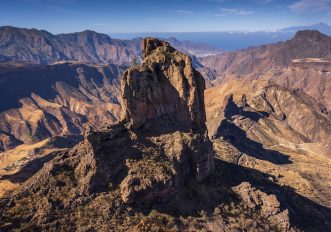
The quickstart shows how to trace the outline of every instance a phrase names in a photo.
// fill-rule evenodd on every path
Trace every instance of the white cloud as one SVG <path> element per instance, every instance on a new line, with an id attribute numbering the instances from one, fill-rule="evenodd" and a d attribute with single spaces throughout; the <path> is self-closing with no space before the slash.
<path id="1" fill-rule="evenodd" d="M 195 11 L 183 10 L 175 10 L 175 13 L 180 14 L 188 15 L 192 15 L 194 12 Z"/>
<path id="2" fill-rule="evenodd" d="M 299 12 L 310 11 L 327 11 L 331 10 L 331 0 L 302 0 L 295 2 L 288 7 L 293 11 Z"/>
<path id="3" fill-rule="evenodd" d="M 222 16 L 235 15 L 239 15 L 243 16 L 246 15 L 250 15 L 254 13 L 253 11 L 243 10 L 244 9 L 228 8 L 219 8 L 217 13 L 213 14 L 215 16 Z"/>

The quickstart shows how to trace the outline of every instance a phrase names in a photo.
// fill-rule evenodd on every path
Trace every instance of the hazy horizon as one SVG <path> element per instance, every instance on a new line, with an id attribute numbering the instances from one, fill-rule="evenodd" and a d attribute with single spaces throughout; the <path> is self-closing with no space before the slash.
<path id="1" fill-rule="evenodd" d="M 187 41 L 199 44 L 208 45 L 221 51 L 234 51 L 260 45 L 275 43 L 291 39 L 298 30 L 317 30 L 327 35 L 331 36 L 331 26 L 324 23 L 315 23 L 317 24 L 302 26 L 295 26 L 276 29 L 278 30 L 262 31 L 226 31 L 192 32 L 148 32 L 108 33 L 104 33 L 114 39 L 130 40 L 145 37 L 153 37 L 163 39 L 167 39 L 174 38 L 180 41 Z M 83 31 L 73 31 L 68 33 L 79 33 Z M 4 25 L 8 27 L 13 25 Z M 35 28 L 27 28 L 30 29 L 37 29 Z M 99 33 L 101 32 L 97 31 L 95 32 Z"/>
<path id="2" fill-rule="evenodd" d="M 207 31 L 209 30 L 203 31 L 139 31 L 133 32 L 129 31 L 117 32 L 104 32 L 88 28 L 87 28 L 80 30 L 76 30 L 65 32 L 61 32 L 55 33 L 47 29 L 43 28 L 35 27 L 31 27 L 17 26 L 13 24 L 0 24 L 0 27 L 14 27 L 24 29 L 29 29 L 44 30 L 56 35 L 60 34 L 73 33 L 81 32 L 91 30 L 89 31 L 94 31 L 98 33 L 106 34 L 125 35 L 142 34 L 146 33 L 147 35 L 148 33 L 165 34 L 171 33 L 178 34 L 201 33 L 248 33 L 265 32 L 267 33 L 278 32 L 288 28 L 305 27 L 316 26 L 323 25 L 321 26 L 331 27 L 330 25 L 324 22 L 314 22 L 316 23 L 301 25 L 291 25 L 287 27 L 280 28 L 267 30 L 219 30 L 211 31 L 213 30 Z"/>

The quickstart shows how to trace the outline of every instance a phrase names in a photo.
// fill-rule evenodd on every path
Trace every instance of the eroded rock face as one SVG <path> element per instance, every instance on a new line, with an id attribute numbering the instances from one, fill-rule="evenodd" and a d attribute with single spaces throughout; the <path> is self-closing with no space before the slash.
<path id="1" fill-rule="evenodd" d="M 200 74 L 192 68 L 192 62 L 190 57 L 177 51 L 166 42 L 151 38 L 146 38 L 142 43 L 144 60 L 140 66 L 133 67 L 125 72 L 121 83 L 122 99 L 122 121 L 128 129 L 135 130 L 148 131 L 148 140 L 160 147 L 157 151 L 153 151 L 149 157 L 155 157 L 148 171 L 144 165 L 139 168 L 130 168 L 129 174 L 121 184 L 122 200 L 129 203 L 155 198 L 166 199 L 176 193 L 185 182 L 192 177 L 200 182 L 213 171 L 213 154 L 210 141 L 207 137 L 205 122 L 204 97 L 203 92 L 205 88 L 204 80 Z M 161 163 L 154 160 L 162 158 L 170 161 L 166 167 L 162 167 Z M 147 178 L 143 173 L 151 173 Z M 160 173 L 160 169 L 165 171 Z M 152 168 L 153 164 L 157 166 Z"/>
<path id="2" fill-rule="evenodd" d="M 114 65 L 90 65 L 74 63 L 62 63 L 50 65 L 37 65 L 13 63 L 0 63 L 0 80 L 1 84 L 0 89 L 0 150 L 6 150 L 11 149 L 21 144 L 33 144 L 53 136 L 62 135 L 66 135 L 81 134 L 87 126 L 95 129 L 101 127 L 106 123 L 115 123 L 120 118 L 120 105 L 118 99 L 120 94 L 119 81 L 124 68 Z"/>
<path id="3" fill-rule="evenodd" d="M 138 128 L 147 121 L 163 116 L 165 116 L 177 123 L 183 130 L 194 129 L 198 129 L 202 132 L 205 131 L 205 117 L 203 92 L 205 88 L 204 78 L 192 68 L 192 61 L 190 57 L 177 51 L 166 42 L 151 38 L 146 38 L 142 43 L 144 59 L 142 65 L 130 69 L 125 72 L 121 84 L 121 89 L 123 101 L 122 121 L 128 122 L 130 128 Z"/>
<path id="4" fill-rule="evenodd" d="M 156 199 L 158 201 L 165 202 L 171 199 L 187 182 L 190 178 L 194 178 L 199 182 L 205 179 L 213 170 L 213 153 L 210 141 L 206 138 L 199 135 L 193 135 L 188 133 L 184 133 L 176 131 L 176 132 L 163 135 L 158 137 L 154 137 L 147 140 L 160 149 L 149 148 L 143 152 L 145 157 L 138 161 L 132 161 L 126 164 L 129 168 L 128 174 L 121 183 L 120 187 L 123 201 L 129 203 L 145 203 L 152 202 Z"/>

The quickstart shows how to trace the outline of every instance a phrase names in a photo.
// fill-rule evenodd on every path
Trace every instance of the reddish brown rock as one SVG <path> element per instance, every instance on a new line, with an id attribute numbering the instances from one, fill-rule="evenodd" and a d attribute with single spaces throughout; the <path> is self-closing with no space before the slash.
<path id="1" fill-rule="evenodd" d="M 140 171 L 148 167 L 141 167 L 134 171 L 130 170 L 128 175 L 121 184 L 122 199 L 126 202 L 142 201 L 155 197 L 166 199 L 174 193 L 192 176 L 200 182 L 213 171 L 213 154 L 210 142 L 206 134 L 204 102 L 204 81 L 201 75 L 193 69 L 190 57 L 177 51 L 166 42 L 151 38 L 146 38 L 143 42 L 143 63 L 126 71 L 123 76 L 121 87 L 123 101 L 122 106 L 122 122 L 130 129 L 136 130 L 149 128 L 154 141 L 161 149 L 153 152 L 152 158 L 156 154 L 163 154 L 171 161 L 168 166 L 169 170 L 154 161 L 149 164 L 158 165 L 148 171 Z M 146 172 L 153 174 L 147 177 L 143 177 Z M 164 172 L 156 171 L 157 169 L 164 170 Z M 154 136 L 160 133 L 164 135 Z"/>
<path id="2" fill-rule="evenodd" d="M 189 56 L 177 51 L 166 42 L 162 42 L 152 38 L 146 38 L 143 42 L 143 55 L 144 59 L 142 65 L 130 69 L 125 72 L 121 84 L 121 88 L 123 103 L 122 120 L 129 123 L 131 128 L 138 128 L 147 121 L 163 116 L 165 116 L 176 122 L 184 129 L 188 129 L 192 128 L 196 129 L 205 130 L 205 123 L 204 100 L 203 93 L 205 86 L 203 77 L 196 71 L 192 68 L 192 61 Z"/>

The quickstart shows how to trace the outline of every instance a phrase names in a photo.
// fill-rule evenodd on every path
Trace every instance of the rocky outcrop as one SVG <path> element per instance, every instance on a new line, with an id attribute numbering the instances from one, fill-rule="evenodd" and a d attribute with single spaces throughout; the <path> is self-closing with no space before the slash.
<path id="1" fill-rule="evenodd" d="M 84 202 L 89 202 L 96 194 L 112 196 L 113 205 L 118 200 L 136 207 L 150 206 L 157 203 L 163 203 L 172 199 L 191 179 L 200 182 L 213 172 L 214 166 L 212 144 L 208 138 L 205 125 L 204 96 L 203 97 L 204 84 L 203 77 L 192 68 L 190 58 L 176 51 L 166 43 L 151 38 L 144 40 L 145 45 L 143 64 L 128 70 L 123 77 L 122 82 L 123 109 L 124 115 L 122 122 L 106 127 L 98 131 L 88 130 L 84 133 L 85 140 L 72 149 L 64 152 L 48 163 L 34 176 L 22 185 L 13 196 L 12 200 L 18 203 L 0 209 L 8 216 L 2 217 L 1 221 L 7 221 L 6 226 L 13 228 L 21 223 L 31 229 L 33 224 L 40 228 L 47 228 L 52 225 L 49 216 L 57 211 L 55 204 L 59 204 L 66 211 L 80 211 L 74 207 Z M 30 213 L 35 215 L 27 225 L 23 218 L 26 212 L 11 214 L 9 210 L 27 200 L 34 202 L 24 207 L 31 207 Z M 169 96 L 164 90 L 172 89 L 173 96 Z M 45 198 L 48 209 L 43 209 L 45 205 Z"/>
<path id="2" fill-rule="evenodd" d="M 205 86 L 203 77 L 196 71 L 192 67 L 192 61 L 190 57 L 177 51 L 166 42 L 159 41 L 151 38 L 148 38 L 143 41 L 143 64 L 137 67 L 131 68 L 124 73 L 121 86 L 122 100 L 124 104 L 123 111 L 122 120 L 128 122 L 132 128 L 138 128 L 147 121 L 165 116 L 177 123 L 182 129 L 188 129 L 190 128 L 199 129 L 204 133 L 205 127 L 204 99 L 203 97 Z"/>
<path id="3" fill-rule="evenodd" d="M 253 209 L 259 209 L 261 215 L 272 227 L 276 228 L 280 231 L 290 231 L 290 223 L 289 214 L 287 209 L 282 211 L 280 207 L 280 202 L 278 201 L 276 196 L 271 194 L 269 195 L 251 186 L 251 184 L 247 182 L 244 182 L 237 186 L 232 188 L 232 189 L 247 206 L 248 208 Z"/>
<path id="4" fill-rule="evenodd" d="M 163 135 L 165 143 L 159 142 L 162 148 L 161 152 L 170 160 L 175 162 L 169 166 L 176 172 L 171 173 L 174 177 L 162 174 L 154 174 L 152 179 L 139 177 L 142 168 L 131 171 L 121 184 L 122 196 L 123 200 L 129 202 L 144 199 L 146 191 L 155 196 L 160 198 L 160 194 L 166 196 L 170 196 L 180 188 L 191 176 L 199 181 L 203 180 L 213 169 L 213 161 L 210 143 L 206 137 L 204 98 L 203 92 L 205 87 L 203 77 L 192 68 L 192 62 L 190 57 L 177 51 L 167 43 L 153 38 L 146 38 L 143 42 L 143 63 L 126 71 L 123 76 L 121 84 L 122 100 L 122 121 L 128 128 L 136 130 L 144 126 L 152 130 L 152 137 L 156 132 L 161 134 L 171 134 L 171 137 Z M 158 188 L 156 193 L 153 189 L 153 183 Z M 142 174 L 151 171 L 143 171 Z M 190 135 L 187 133 L 195 133 Z"/>

